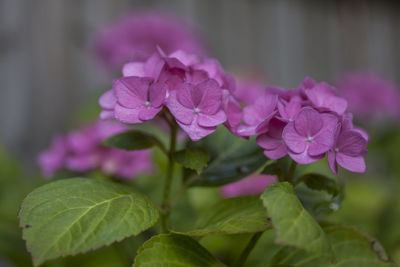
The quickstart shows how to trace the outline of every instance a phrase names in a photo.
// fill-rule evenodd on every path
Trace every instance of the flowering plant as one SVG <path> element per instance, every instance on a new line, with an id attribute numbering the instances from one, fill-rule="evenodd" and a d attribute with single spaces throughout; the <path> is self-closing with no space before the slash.
<path id="1" fill-rule="evenodd" d="M 39 161 L 45 174 L 50 177 L 61 169 L 69 169 L 89 178 L 75 178 L 58 180 L 39 187 L 24 199 L 19 215 L 24 238 L 36 266 L 55 258 L 87 252 L 133 236 L 140 246 L 133 260 L 135 266 L 251 266 L 251 253 L 263 234 L 273 233 L 275 250 L 271 257 L 260 257 L 261 265 L 276 266 L 352 266 L 392 266 L 376 241 L 354 228 L 326 223 L 319 220 L 322 216 L 339 208 L 343 197 L 343 187 L 336 176 L 339 166 L 353 172 L 363 172 L 367 169 L 364 159 L 369 138 L 367 133 L 353 124 L 352 115 L 347 112 L 347 102 L 333 86 L 306 77 L 296 89 L 286 90 L 276 87 L 237 86 L 234 77 L 226 73 L 217 60 L 181 50 L 165 51 L 163 47 L 157 47 L 154 51 L 123 65 L 121 77 L 113 81 L 112 88 L 100 97 L 100 121 L 64 136 L 56 136 L 50 149 L 39 156 Z M 216 235 L 235 236 L 245 235 L 239 246 L 242 250 L 238 256 L 231 258 L 217 257 L 198 240 L 203 237 Z M 210 205 L 190 199 L 192 190 L 199 187 L 220 187 L 218 200 Z M 308 172 L 296 167 L 323 161 L 325 157 L 332 174 Z M 141 172 L 153 173 L 154 189 L 163 186 L 162 192 L 148 190 L 134 179 Z M 176 137 L 181 130 L 188 138 L 183 140 Z M 92 174 L 94 170 L 104 173 L 102 177 Z M 158 173 L 152 168 L 157 162 L 160 169 Z M 153 149 L 154 163 L 150 159 L 150 149 Z M 169 131 L 162 130 L 163 124 L 168 125 Z"/>

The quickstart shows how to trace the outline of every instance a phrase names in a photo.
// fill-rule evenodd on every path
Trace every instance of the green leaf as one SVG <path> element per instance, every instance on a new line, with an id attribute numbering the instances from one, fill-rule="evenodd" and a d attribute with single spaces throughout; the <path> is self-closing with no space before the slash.
<path id="1" fill-rule="evenodd" d="M 183 234 L 195 236 L 202 236 L 212 234 L 230 234 L 249 233 L 265 231 L 271 227 L 267 219 L 266 210 L 258 196 L 246 196 L 244 197 L 231 198 L 222 200 L 201 216 L 197 224 L 196 229 L 186 233 L 181 233 Z"/>
<path id="2" fill-rule="evenodd" d="M 165 152 L 165 148 L 161 141 L 154 136 L 144 132 L 136 130 L 130 130 L 110 137 L 103 142 L 103 145 L 125 150 L 141 150 L 150 148 L 154 146 L 158 146 Z"/>
<path id="3" fill-rule="evenodd" d="M 293 188 L 290 184 L 286 182 L 274 183 L 268 186 L 261 197 L 266 208 L 275 232 L 275 242 L 282 245 L 288 245 L 293 246 L 323 257 L 332 257 L 332 250 L 323 231 L 319 225 L 309 213 L 305 210 L 297 197 Z"/>
<path id="4" fill-rule="evenodd" d="M 131 187 L 100 180 L 77 178 L 62 180 L 47 184 L 36 189 L 25 198 L 19 214 L 20 220 L 20 225 L 23 229 L 23 237 L 27 243 L 27 248 L 31 252 L 34 264 L 38 265 L 47 260 L 67 255 L 72 255 L 101 247 L 123 239 L 129 236 L 136 235 L 154 225 L 160 216 L 158 210 L 152 202 L 143 195 L 134 191 Z"/>
<path id="5" fill-rule="evenodd" d="M 330 262 L 325 258 L 312 255 L 293 247 L 284 247 L 279 251 L 277 253 L 272 260 L 272 264 L 289 264 L 293 266 L 314 267 L 324 266 L 329 267 L 347 266 L 350 267 L 385 267 L 395 266 L 392 262 L 388 261 L 387 255 L 380 244 L 376 240 L 357 230 L 355 228 L 343 226 L 326 226 L 324 230 L 328 239 L 330 242 L 336 257 L 336 262 Z"/>
<path id="6" fill-rule="evenodd" d="M 325 215 L 330 213 L 339 209 L 344 198 L 344 192 L 343 187 L 338 184 L 336 180 L 323 175 L 314 173 L 310 173 L 302 176 L 296 182 L 297 185 L 295 189 L 298 196 L 304 206 L 311 214 L 318 215 Z"/>
<path id="7" fill-rule="evenodd" d="M 184 167 L 187 168 L 194 170 L 199 174 L 200 174 L 206 165 L 210 158 L 210 156 L 206 150 L 200 147 L 190 147 L 183 150 L 177 151 L 174 155 L 174 159 Z"/>
<path id="8" fill-rule="evenodd" d="M 145 242 L 138 252 L 133 266 L 138 267 L 145 266 L 149 266 L 190 267 L 206 267 L 211 266 L 215 267 L 224 265 L 220 262 L 208 251 L 192 238 L 186 236 L 174 234 L 163 234 L 152 237 L 149 241 Z"/>
<path id="9" fill-rule="evenodd" d="M 260 168 L 268 159 L 264 156 L 263 151 L 256 143 L 254 139 L 246 140 L 239 138 L 231 133 L 224 127 L 219 127 L 216 132 L 196 143 L 196 146 L 200 146 L 207 150 L 210 154 L 210 161 L 208 165 L 193 185 L 200 186 L 218 186 L 239 180 L 251 174 Z"/>

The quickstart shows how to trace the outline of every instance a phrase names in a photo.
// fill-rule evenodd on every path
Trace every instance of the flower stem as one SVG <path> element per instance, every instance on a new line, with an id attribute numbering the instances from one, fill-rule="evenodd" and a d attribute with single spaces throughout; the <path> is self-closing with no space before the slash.
<path id="1" fill-rule="evenodd" d="M 297 163 L 295 161 L 291 161 L 293 162 L 291 163 L 288 176 L 286 180 L 290 183 L 293 183 L 294 174 L 297 166 Z"/>
<path id="2" fill-rule="evenodd" d="M 255 246 L 259 239 L 263 233 L 264 232 L 257 232 L 259 233 L 255 233 L 251 238 L 249 242 L 241 254 L 238 260 L 235 265 L 235 267 L 242 267 L 246 261 L 249 255 Z"/>
<path id="3" fill-rule="evenodd" d="M 172 181 L 172 177 L 174 169 L 174 155 L 176 146 L 177 126 L 175 123 L 170 125 L 170 142 L 168 156 L 168 161 L 167 174 L 164 189 L 163 195 L 162 206 L 161 222 L 162 232 L 165 233 L 169 232 L 168 228 L 170 211 L 169 204 L 171 185 Z"/>

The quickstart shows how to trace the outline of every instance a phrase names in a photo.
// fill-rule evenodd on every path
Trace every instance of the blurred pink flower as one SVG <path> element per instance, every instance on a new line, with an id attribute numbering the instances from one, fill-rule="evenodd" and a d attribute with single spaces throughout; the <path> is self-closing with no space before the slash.
<path id="1" fill-rule="evenodd" d="M 338 88 L 347 100 L 349 103 L 349 110 L 354 114 L 356 118 L 368 122 L 375 121 L 375 122 L 381 119 L 394 119 L 398 121 L 400 120 L 400 90 L 396 85 L 372 72 L 362 72 L 358 73 L 351 73 L 343 76 L 338 82 Z"/>
<path id="2" fill-rule="evenodd" d="M 203 41 L 197 32 L 185 22 L 171 15 L 159 12 L 145 12 L 141 13 L 137 12 L 125 17 L 99 32 L 94 40 L 94 46 L 95 54 L 99 62 L 108 70 L 118 70 L 123 64 L 133 60 L 138 61 L 144 61 L 156 51 L 156 47 L 158 46 L 168 53 L 181 49 L 187 52 L 202 55 L 206 54 L 206 52 Z"/>
<path id="3" fill-rule="evenodd" d="M 221 187 L 221 193 L 224 198 L 227 198 L 240 196 L 249 195 L 261 194 L 266 188 L 270 184 L 278 181 L 277 177 L 272 175 L 264 175 L 260 174 L 260 175 L 249 176 L 242 179 L 236 182 Z"/>
<path id="4" fill-rule="evenodd" d="M 150 150 L 132 151 L 125 151 L 102 146 L 102 143 L 106 138 L 129 129 L 120 123 L 112 122 L 97 122 L 92 124 L 84 126 L 83 128 L 73 131 L 64 136 L 58 136 L 54 138 L 51 147 L 39 155 L 38 161 L 43 173 L 46 177 L 51 178 L 58 171 L 65 169 L 78 172 L 86 172 L 96 170 L 100 170 L 109 175 L 127 179 L 132 178 L 137 174 L 145 172 L 151 172 L 152 166 L 150 154 Z"/>

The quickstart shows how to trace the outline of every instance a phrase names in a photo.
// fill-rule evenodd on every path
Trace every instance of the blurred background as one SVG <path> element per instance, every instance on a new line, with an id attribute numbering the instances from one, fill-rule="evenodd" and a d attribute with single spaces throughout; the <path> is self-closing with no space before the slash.
<path id="1" fill-rule="evenodd" d="M 98 30 L 126 14 L 141 10 L 163 10 L 179 16 L 195 26 L 204 36 L 212 56 L 218 59 L 226 69 L 234 73 L 242 71 L 255 73 L 269 83 L 287 88 L 296 87 L 305 75 L 309 75 L 318 80 L 332 81 L 343 72 L 359 70 L 374 70 L 390 80 L 400 82 L 400 76 L 396 75 L 400 67 L 400 9 L 395 1 L 305 1 L 275 1 L 253 0 L 244 1 L 216 0 L 147 0 L 139 1 L 117 0 L 82 0 L 78 1 L 52 0 L 29 1 L 25 0 L 0 0 L 0 141 L 13 154 L 32 167 L 32 161 L 39 151 L 48 146 L 50 137 L 66 129 L 66 122 L 89 97 L 103 92 L 110 87 L 112 78 L 96 67 L 92 50 L 92 38 Z"/>

